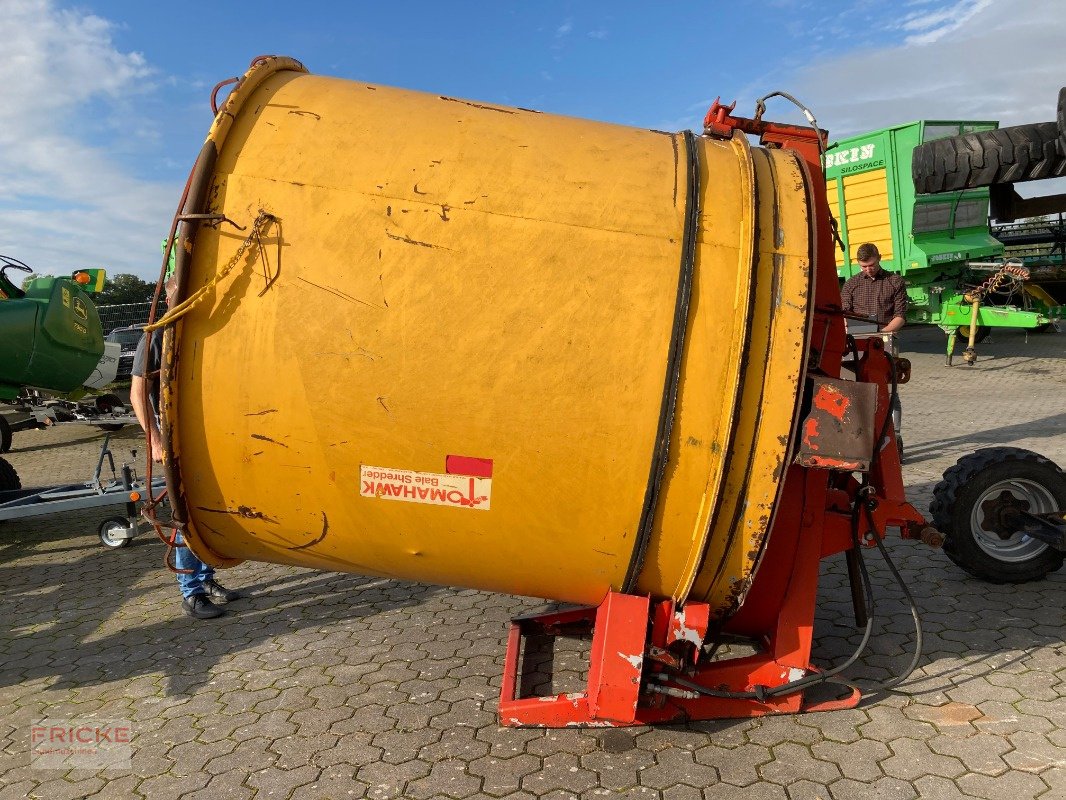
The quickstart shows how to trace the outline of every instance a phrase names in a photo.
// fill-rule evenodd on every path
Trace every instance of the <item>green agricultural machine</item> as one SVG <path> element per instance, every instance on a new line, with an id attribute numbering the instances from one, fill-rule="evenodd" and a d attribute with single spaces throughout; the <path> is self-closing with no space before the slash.
<path id="1" fill-rule="evenodd" d="M 31 272 L 30 268 L 14 259 L 0 256 L 0 392 L 0 400 L 13 400 L 25 385 L 68 394 L 77 390 L 98 366 L 105 349 L 100 319 L 89 294 L 100 290 L 104 282 L 104 270 L 82 270 L 70 277 L 34 277 L 22 288 L 8 277 L 8 270 Z"/>
<path id="2" fill-rule="evenodd" d="M 938 324 L 948 335 L 947 361 L 950 365 L 957 333 L 970 338 L 966 360 L 973 364 L 973 344 L 997 326 L 1043 332 L 1062 316 L 1064 309 L 1044 289 L 1026 280 L 1027 270 L 1004 259 L 1004 245 L 991 235 L 989 227 L 990 186 L 993 193 L 1018 180 L 1030 180 L 1058 175 L 1066 163 L 1057 146 L 1058 130 L 1053 122 L 1047 137 L 1039 124 L 999 130 L 993 121 L 940 121 L 925 120 L 895 126 L 830 144 L 826 156 L 827 191 L 830 208 L 839 225 L 838 274 L 843 281 L 859 271 L 855 250 L 864 242 L 874 242 L 882 254 L 882 267 L 904 275 L 909 298 L 908 323 Z M 1024 132 L 1019 143 L 1014 131 Z"/>
<path id="3" fill-rule="evenodd" d="M 116 378 L 120 345 L 105 343 L 97 310 L 89 296 L 103 288 L 106 273 L 101 269 L 79 270 L 70 277 L 37 276 L 22 284 L 8 276 L 10 271 L 30 273 L 32 269 L 16 259 L 0 255 L 0 407 L 23 419 L 12 423 L 6 414 L 0 414 L 0 454 L 10 449 L 13 431 L 83 418 L 86 407 L 93 418 L 108 413 L 106 423 L 117 425 L 121 421 L 111 419 L 112 413 L 121 402 L 115 395 L 103 395 L 88 403 L 79 401 L 87 389 L 101 389 Z M 0 489 L 15 481 L 10 466 L 0 460 Z M 58 399 L 43 395 L 42 391 L 65 396 Z"/>

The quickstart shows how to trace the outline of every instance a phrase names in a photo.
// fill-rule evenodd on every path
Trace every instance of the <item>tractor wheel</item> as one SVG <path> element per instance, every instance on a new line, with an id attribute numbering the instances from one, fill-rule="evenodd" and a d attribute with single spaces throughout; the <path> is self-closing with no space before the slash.
<path id="1" fill-rule="evenodd" d="M 979 450 L 962 458 L 944 473 L 942 481 L 935 487 L 930 508 L 935 526 L 946 535 L 944 551 L 953 562 L 971 575 L 993 583 L 1021 583 L 1041 579 L 1062 566 L 1065 555 L 1046 544 L 1021 533 L 1001 534 L 991 530 L 990 505 L 1007 495 L 1016 505 L 1020 500 L 1030 513 L 1039 514 L 1066 510 L 1066 474 L 1050 460 L 1031 451 L 1012 447 L 995 447 Z"/>
<path id="2" fill-rule="evenodd" d="M 132 541 L 132 539 L 114 536 L 119 531 L 124 531 L 128 528 L 128 523 L 126 519 L 119 517 L 109 518 L 102 522 L 98 529 L 98 534 L 103 545 L 109 548 L 115 549 L 128 546 Z"/>
<path id="3" fill-rule="evenodd" d="M 991 326 L 978 325 L 975 340 L 975 344 L 984 341 L 991 332 Z M 961 340 L 968 343 L 970 330 L 969 326 L 958 326 L 957 333 Z"/>
<path id="4" fill-rule="evenodd" d="M 114 394 L 104 394 L 95 398 L 95 407 L 100 413 L 109 414 L 119 408 L 125 407 L 120 397 Z"/>
<path id="5" fill-rule="evenodd" d="M 1059 141 L 1062 152 L 1066 153 L 1066 87 L 1062 87 L 1059 92 L 1057 108 L 1057 122 L 1059 134 Z"/>
<path id="6" fill-rule="evenodd" d="M 4 416 L 0 415 L 0 453 L 5 453 L 10 450 L 12 443 L 12 430 L 7 420 Z"/>
<path id="7" fill-rule="evenodd" d="M 6 460 L 0 458 L 0 491 L 5 491 L 21 489 L 22 487 L 19 477 L 13 466 Z"/>
<path id="8" fill-rule="evenodd" d="M 1009 127 L 934 140 L 918 146 L 913 151 L 912 176 L 916 191 L 920 193 L 935 193 L 1062 176 L 1066 175 L 1066 150 L 1060 142 L 1059 123 L 1048 122 Z"/>
<path id="9" fill-rule="evenodd" d="M 120 397 L 113 394 L 105 394 L 96 398 L 95 403 L 96 409 L 103 414 L 112 414 L 116 409 L 125 408 Z M 120 430 L 125 426 L 121 423 L 107 423 L 95 426 L 105 431 L 112 432 Z"/>

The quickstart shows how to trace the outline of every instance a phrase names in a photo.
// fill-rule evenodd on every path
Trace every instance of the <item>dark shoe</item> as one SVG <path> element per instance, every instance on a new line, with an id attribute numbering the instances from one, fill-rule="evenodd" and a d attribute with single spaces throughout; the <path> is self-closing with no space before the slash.
<path id="1" fill-rule="evenodd" d="M 228 602 L 236 600 L 241 597 L 240 593 L 234 590 L 227 589 L 213 579 L 203 581 L 203 586 L 209 598 L 214 602 Z"/>
<path id="2" fill-rule="evenodd" d="M 225 614 L 225 610 L 211 602 L 206 594 L 197 594 L 183 600 L 182 605 L 183 610 L 187 615 L 197 619 L 207 619 L 216 618 Z"/>

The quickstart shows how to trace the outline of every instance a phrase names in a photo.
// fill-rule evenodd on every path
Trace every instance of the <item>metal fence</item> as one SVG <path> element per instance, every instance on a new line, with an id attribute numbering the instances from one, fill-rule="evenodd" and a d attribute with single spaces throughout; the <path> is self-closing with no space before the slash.
<path id="1" fill-rule="evenodd" d="M 150 302 L 99 306 L 97 308 L 105 335 L 117 328 L 127 327 L 147 323 L 151 306 Z"/>

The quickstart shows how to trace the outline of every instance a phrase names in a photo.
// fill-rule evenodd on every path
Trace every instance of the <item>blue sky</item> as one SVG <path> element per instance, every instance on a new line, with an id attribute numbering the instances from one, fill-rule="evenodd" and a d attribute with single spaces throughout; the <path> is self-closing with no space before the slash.
<path id="1" fill-rule="evenodd" d="M 312 72 L 643 127 L 696 130 L 715 95 L 739 100 L 738 110 L 750 114 L 754 97 L 780 88 L 801 96 L 831 133 L 842 135 L 923 117 L 992 118 L 1011 124 L 1053 119 L 1057 91 L 1066 81 L 1065 15 L 1060 0 L 765 0 L 742 3 L 532 2 L 260 2 L 255 4 L 190 0 L 180 5 L 131 0 L 0 0 L 0 29 L 9 32 L 0 69 L 0 101 L 6 116 L 0 131 L 0 250 L 45 271 L 62 272 L 85 265 L 148 276 L 158 273 L 158 241 L 167 229 L 189 168 L 212 121 L 207 96 L 216 81 L 243 72 L 252 56 L 269 53 L 290 55 L 304 62 Z M 784 104 L 771 106 L 769 117 L 799 121 Z"/>

